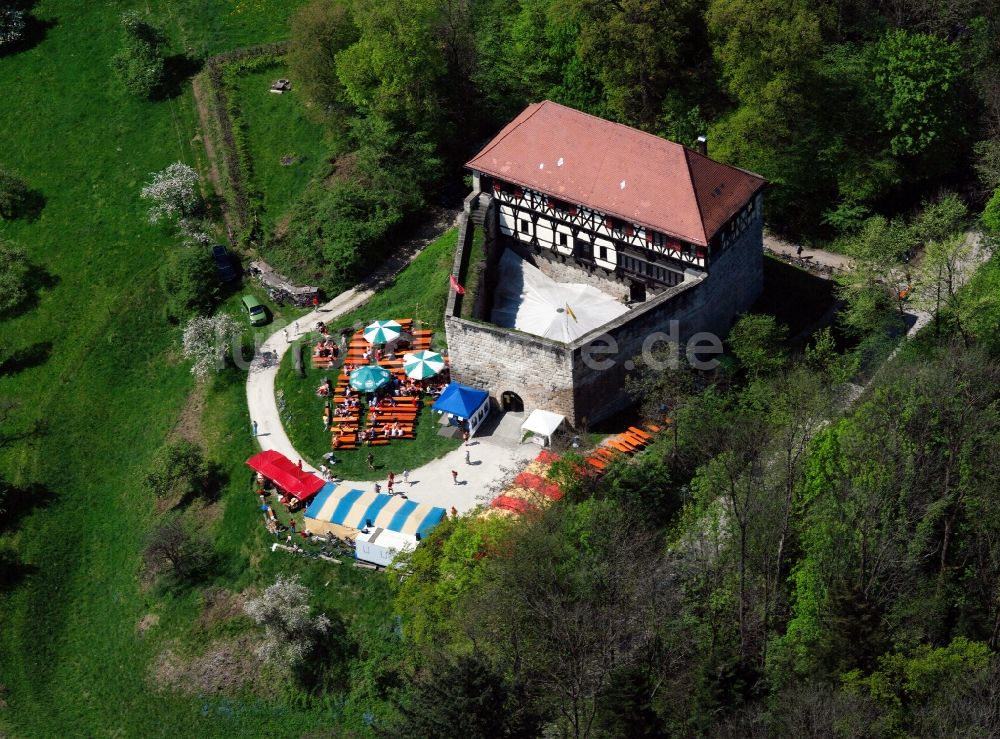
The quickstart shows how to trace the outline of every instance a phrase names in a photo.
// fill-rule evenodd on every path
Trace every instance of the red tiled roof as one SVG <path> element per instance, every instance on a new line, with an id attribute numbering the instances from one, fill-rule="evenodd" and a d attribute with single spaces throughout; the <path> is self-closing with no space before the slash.
<path id="1" fill-rule="evenodd" d="M 758 175 L 714 161 L 679 144 L 548 101 L 529 105 L 465 166 L 577 205 L 582 205 L 693 243 L 705 246 L 715 233 L 763 187 L 766 181 Z"/>

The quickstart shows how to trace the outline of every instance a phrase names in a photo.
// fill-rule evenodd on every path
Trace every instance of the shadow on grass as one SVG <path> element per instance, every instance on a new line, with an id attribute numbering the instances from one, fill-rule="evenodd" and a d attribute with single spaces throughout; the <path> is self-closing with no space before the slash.
<path id="1" fill-rule="evenodd" d="M 0 554 L 0 593 L 13 591 L 26 579 L 35 573 L 38 569 L 33 565 L 23 562 L 14 550 L 2 550 Z"/>
<path id="2" fill-rule="evenodd" d="M 53 19 L 38 19 L 29 12 L 35 3 L 31 2 L 13 2 L 14 9 L 25 11 L 25 29 L 21 38 L 16 42 L 6 45 L 0 45 L 0 59 L 29 50 L 43 42 L 47 36 L 49 30 L 57 25 L 57 21 Z"/>
<path id="3" fill-rule="evenodd" d="M 35 343 L 15 350 L 7 356 L 0 358 L 0 376 L 13 375 L 25 370 L 42 365 L 47 362 L 52 350 L 52 343 L 48 341 Z"/>
<path id="4" fill-rule="evenodd" d="M 23 315 L 36 307 L 39 301 L 40 290 L 54 288 L 60 281 L 59 277 L 45 269 L 32 263 L 25 288 L 28 296 L 5 312 L 0 312 L 0 319 L 10 319 Z"/>
<path id="5" fill-rule="evenodd" d="M 153 99 L 162 100 L 174 98 L 181 94 L 187 81 L 201 70 L 203 66 L 203 61 L 181 54 L 166 57 L 164 61 L 165 71 L 165 77 Z"/>
<path id="6" fill-rule="evenodd" d="M 0 520 L 0 533 L 10 532 L 16 529 L 25 518 L 37 509 L 48 507 L 57 497 L 52 489 L 42 484 L 34 483 L 24 486 L 11 485 L 0 481 L 0 499 L 5 512 Z"/>

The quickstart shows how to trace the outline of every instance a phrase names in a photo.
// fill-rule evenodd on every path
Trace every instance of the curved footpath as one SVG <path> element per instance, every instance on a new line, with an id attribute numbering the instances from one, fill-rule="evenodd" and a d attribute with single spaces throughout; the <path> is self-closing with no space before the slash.
<path id="1" fill-rule="evenodd" d="M 474 437 L 467 448 L 463 446 L 419 468 L 410 470 L 409 485 L 403 485 L 399 479 L 402 469 L 391 470 L 397 475 L 396 490 L 404 492 L 413 501 L 465 512 L 482 503 L 488 503 L 497 493 L 492 487 L 504 478 L 508 469 L 520 465 L 537 454 L 539 448 L 532 444 L 520 444 L 520 416 L 506 415 L 497 422 L 489 418 L 485 427 L 493 430 Z M 303 460 L 303 469 L 316 471 L 292 445 L 283 427 L 275 398 L 275 380 L 281 361 L 292 342 L 306 334 L 320 320 L 329 322 L 361 306 L 376 293 L 377 287 L 358 286 L 343 293 L 292 324 L 279 328 L 262 344 L 261 351 L 273 352 L 277 360 L 265 366 L 253 363 L 248 374 L 246 390 L 250 419 L 257 422 L 257 440 L 263 450 L 276 450 L 293 461 Z M 372 490 L 375 482 L 342 480 L 341 484 L 364 490 Z M 453 484 L 451 470 L 459 471 L 459 485 Z M 465 451 L 470 453 L 471 465 L 465 462 Z M 390 268 L 386 273 L 393 274 L 398 270 Z M 386 482 L 384 478 L 381 482 L 384 490 Z M 317 409 L 317 423 L 321 416 Z M 331 469 L 336 474 L 336 464 Z"/>

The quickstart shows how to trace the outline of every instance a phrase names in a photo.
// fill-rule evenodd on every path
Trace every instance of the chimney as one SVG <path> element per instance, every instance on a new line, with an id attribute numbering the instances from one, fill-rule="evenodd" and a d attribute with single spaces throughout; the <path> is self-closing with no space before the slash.
<path id="1" fill-rule="evenodd" d="M 704 156 L 708 156 L 708 144 L 706 135 L 702 135 L 697 138 L 697 147 L 699 152 Z"/>

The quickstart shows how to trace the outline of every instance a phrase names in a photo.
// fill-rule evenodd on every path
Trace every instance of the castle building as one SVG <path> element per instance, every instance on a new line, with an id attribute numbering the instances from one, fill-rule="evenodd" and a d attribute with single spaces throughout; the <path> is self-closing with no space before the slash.
<path id="1" fill-rule="evenodd" d="M 724 336 L 737 315 L 747 310 L 762 291 L 762 214 L 764 178 L 712 160 L 703 152 L 548 101 L 530 105 L 468 162 L 473 180 L 455 262 L 456 275 L 476 275 L 467 295 L 451 295 L 445 322 L 454 379 L 487 389 L 507 410 L 542 408 L 565 415 L 572 425 L 598 421 L 629 404 L 622 385 L 633 359 L 664 333 L 683 342 L 702 331 Z M 477 226 L 486 232 L 482 257 L 470 266 L 474 230 Z"/>

